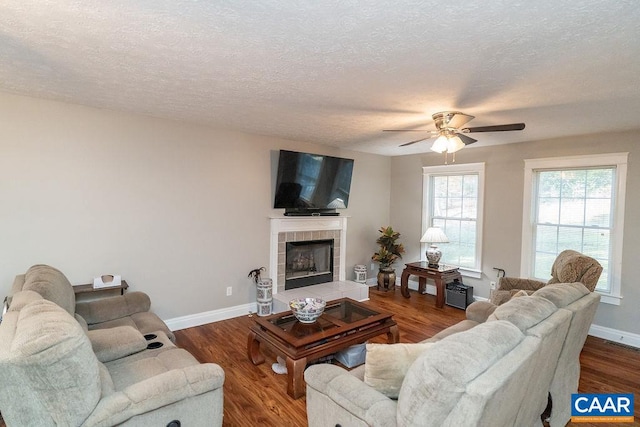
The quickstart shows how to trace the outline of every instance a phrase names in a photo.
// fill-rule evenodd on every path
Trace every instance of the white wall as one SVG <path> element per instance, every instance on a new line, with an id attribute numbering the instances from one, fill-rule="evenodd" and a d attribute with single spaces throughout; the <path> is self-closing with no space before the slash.
<path id="1" fill-rule="evenodd" d="M 0 295 L 7 294 L 15 275 L 23 273 L 34 263 L 47 263 L 61 269 L 73 284 L 89 283 L 95 275 L 120 272 L 133 289 L 150 293 L 154 312 L 167 319 L 255 302 L 255 290 L 246 275 L 251 269 L 269 264 L 269 216 L 282 214 L 282 210 L 272 210 L 274 153 L 282 148 L 355 158 L 350 207 L 342 213 L 350 216 L 347 238 L 347 277 L 351 278 L 354 265 L 366 262 L 374 251 L 378 228 L 389 221 L 390 175 L 390 158 L 261 136 L 217 130 L 202 126 L 0 93 Z M 225 297 L 226 286 L 233 286 L 233 296 Z"/>
<path id="2" fill-rule="evenodd" d="M 487 147 L 469 148 L 456 153 L 456 163 L 485 162 L 485 203 L 482 258 L 482 280 L 465 279 L 466 283 L 473 285 L 475 295 L 489 297 L 489 282 L 497 278 L 493 267 L 504 268 L 509 276 L 520 276 L 520 264 L 524 175 L 524 159 L 604 153 L 629 152 L 625 222 L 625 232 L 622 265 L 622 294 L 624 298 L 619 306 L 601 303 L 594 322 L 600 326 L 640 335 L 640 326 L 637 308 L 640 304 L 640 264 L 637 259 L 640 252 L 640 198 L 640 166 L 636 160 L 640 155 L 640 131 L 601 135 L 592 135 Z M 420 250 L 422 195 L 422 166 L 442 165 L 444 159 L 438 153 L 396 157 L 392 158 L 392 204 L 391 223 L 400 230 L 406 230 L 404 242 L 407 249 L 405 260 L 417 260 L 424 256 Z"/>

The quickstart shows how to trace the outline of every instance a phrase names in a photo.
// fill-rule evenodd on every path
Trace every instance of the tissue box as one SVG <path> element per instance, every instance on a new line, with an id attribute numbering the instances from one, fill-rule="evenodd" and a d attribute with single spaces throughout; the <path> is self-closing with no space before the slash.
<path id="1" fill-rule="evenodd" d="M 340 363 L 349 368 L 351 368 L 365 363 L 366 351 L 366 343 L 351 346 L 344 350 L 340 351 L 335 354 L 335 357 Z"/>
<path id="2" fill-rule="evenodd" d="M 102 275 L 94 278 L 93 284 L 93 288 L 102 288 L 120 286 L 121 284 L 121 275 Z"/>

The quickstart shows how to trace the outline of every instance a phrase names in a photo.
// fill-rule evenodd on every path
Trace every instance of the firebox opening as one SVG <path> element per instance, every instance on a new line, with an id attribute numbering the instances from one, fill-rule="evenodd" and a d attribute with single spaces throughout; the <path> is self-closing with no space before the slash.
<path id="1" fill-rule="evenodd" d="M 325 240 L 317 240 L 290 242 L 286 242 L 286 260 L 285 283 L 285 290 L 329 282 L 333 281 L 333 259 L 334 239 L 327 239 Z"/>

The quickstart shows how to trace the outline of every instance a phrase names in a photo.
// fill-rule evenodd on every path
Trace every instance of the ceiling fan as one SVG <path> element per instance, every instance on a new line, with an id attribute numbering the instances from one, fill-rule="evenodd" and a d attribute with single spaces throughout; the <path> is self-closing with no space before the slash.
<path id="1" fill-rule="evenodd" d="M 382 130 L 388 132 L 429 132 L 429 136 L 408 142 L 399 146 L 408 146 L 431 138 L 437 135 L 437 138 L 431 148 L 431 150 L 439 153 L 453 153 L 478 140 L 465 135 L 469 133 L 511 131 L 517 131 L 525 129 L 525 123 L 519 123 L 474 127 L 462 127 L 475 117 L 456 111 L 435 112 L 432 116 L 436 126 L 436 130 L 432 130 L 412 129 L 408 130 L 396 129 L 388 129 Z"/>

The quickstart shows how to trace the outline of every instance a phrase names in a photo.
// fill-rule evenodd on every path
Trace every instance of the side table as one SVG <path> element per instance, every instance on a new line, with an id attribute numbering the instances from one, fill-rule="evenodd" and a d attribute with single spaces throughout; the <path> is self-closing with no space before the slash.
<path id="1" fill-rule="evenodd" d="M 120 290 L 120 294 L 123 295 L 125 291 L 129 286 L 125 280 L 121 280 L 121 284 L 118 286 L 113 286 L 98 288 L 94 288 L 92 284 L 86 284 L 73 286 L 74 291 L 75 295 L 98 292 L 103 292 L 116 290 Z"/>
<path id="2" fill-rule="evenodd" d="M 446 284 L 452 282 L 456 279 L 462 283 L 462 277 L 457 267 L 441 265 L 437 268 L 429 267 L 428 262 L 422 260 L 421 262 L 407 263 L 401 277 L 401 293 L 406 298 L 410 297 L 408 286 L 408 279 L 411 274 L 419 277 L 419 293 L 425 293 L 427 279 L 433 279 L 436 287 L 436 307 L 443 308 L 445 301 L 445 288 Z"/>

